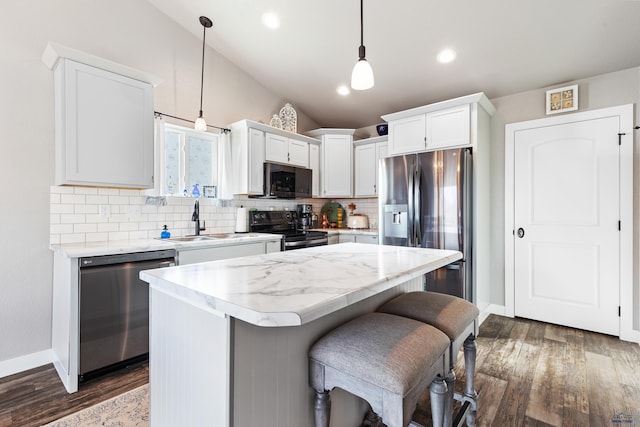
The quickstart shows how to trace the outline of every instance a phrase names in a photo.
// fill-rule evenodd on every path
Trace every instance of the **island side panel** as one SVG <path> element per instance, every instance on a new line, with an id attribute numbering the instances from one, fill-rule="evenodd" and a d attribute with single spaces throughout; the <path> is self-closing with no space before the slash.
<path id="1" fill-rule="evenodd" d="M 313 393 L 308 380 L 308 350 L 319 338 L 336 327 L 362 314 L 374 311 L 385 302 L 401 293 L 423 289 L 422 276 L 304 325 L 293 327 L 260 327 L 235 319 L 233 329 L 233 427 L 296 427 L 313 425 Z M 332 401 L 331 425 L 343 427 L 359 426 L 367 409 L 366 402 L 339 389 L 331 393 Z"/>
<path id="2" fill-rule="evenodd" d="M 199 426 L 213 426 L 230 427 L 230 353 L 231 323 L 228 317 L 198 308 L 166 294 L 152 287 L 150 293 L 150 419 L 152 427 Z"/>

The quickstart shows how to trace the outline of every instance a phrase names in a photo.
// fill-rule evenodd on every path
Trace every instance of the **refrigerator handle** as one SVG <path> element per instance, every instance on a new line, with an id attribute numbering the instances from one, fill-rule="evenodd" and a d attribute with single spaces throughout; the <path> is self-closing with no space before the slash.
<path id="1" fill-rule="evenodd" d="M 414 198 L 414 211 L 413 216 L 415 243 L 415 247 L 421 247 L 422 243 L 422 226 L 421 222 L 422 218 L 421 209 L 422 186 L 421 188 L 422 181 L 421 176 L 422 172 L 420 168 L 420 164 L 418 161 L 416 165 L 413 194 Z"/>
<path id="2" fill-rule="evenodd" d="M 414 234 L 414 217 L 415 213 L 414 198 L 414 194 L 415 190 L 414 186 L 415 176 L 413 169 L 408 175 L 409 180 L 408 187 L 407 202 L 408 200 L 408 213 L 407 217 L 408 223 L 408 247 L 415 247 Z"/>

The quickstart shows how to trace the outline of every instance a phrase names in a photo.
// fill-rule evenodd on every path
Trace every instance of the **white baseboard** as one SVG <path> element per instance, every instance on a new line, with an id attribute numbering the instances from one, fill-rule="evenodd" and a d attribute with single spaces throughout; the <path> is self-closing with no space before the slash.
<path id="1" fill-rule="evenodd" d="M 40 351 L 41 352 L 33 353 L 4 361 L 0 361 L 0 378 L 1 378 L 31 369 L 48 364 L 53 362 L 53 353 L 51 349 Z"/>
<path id="2" fill-rule="evenodd" d="M 490 314 L 494 314 L 502 316 L 505 316 L 505 306 L 493 304 L 489 304 L 489 305 L 485 307 L 479 315 L 480 325 L 487 319 Z"/>

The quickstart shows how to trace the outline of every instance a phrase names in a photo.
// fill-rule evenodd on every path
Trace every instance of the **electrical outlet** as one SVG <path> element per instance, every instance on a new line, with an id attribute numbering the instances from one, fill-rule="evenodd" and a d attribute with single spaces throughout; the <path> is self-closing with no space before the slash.
<path id="1" fill-rule="evenodd" d="M 99 205 L 99 216 L 103 218 L 108 218 L 110 215 L 110 206 L 108 205 Z"/>

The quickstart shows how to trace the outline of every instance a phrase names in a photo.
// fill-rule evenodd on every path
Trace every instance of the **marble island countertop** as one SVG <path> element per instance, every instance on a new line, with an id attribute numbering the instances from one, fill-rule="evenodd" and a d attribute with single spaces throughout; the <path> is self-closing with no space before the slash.
<path id="1" fill-rule="evenodd" d="M 166 239 L 153 239 L 123 240 L 77 243 L 54 244 L 49 248 L 53 251 L 62 253 L 69 258 L 75 258 L 128 253 L 172 249 L 181 249 L 200 248 L 257 242 L 264 241 L 279 240 L 283 237 L 277 234 L 257 233 L 220 233 L 226 235 L 223 237 L 213 237 L 206 239 L 189 241 Z M 204 238 L 208 236 L 203 234 Z"/>
<path id="2" fill-rule="evenodd" d="M 338 245 L 322 246 L 305 249 L 144 271 L 140 273 L 141 279 L 149 282 L 152 288 L 209 311 L 233 317 L 258 326 L 299 326 L 341 309 L 411 279 L 460 259 L 463 255 L 456 251 L 348 243 Z"/>

